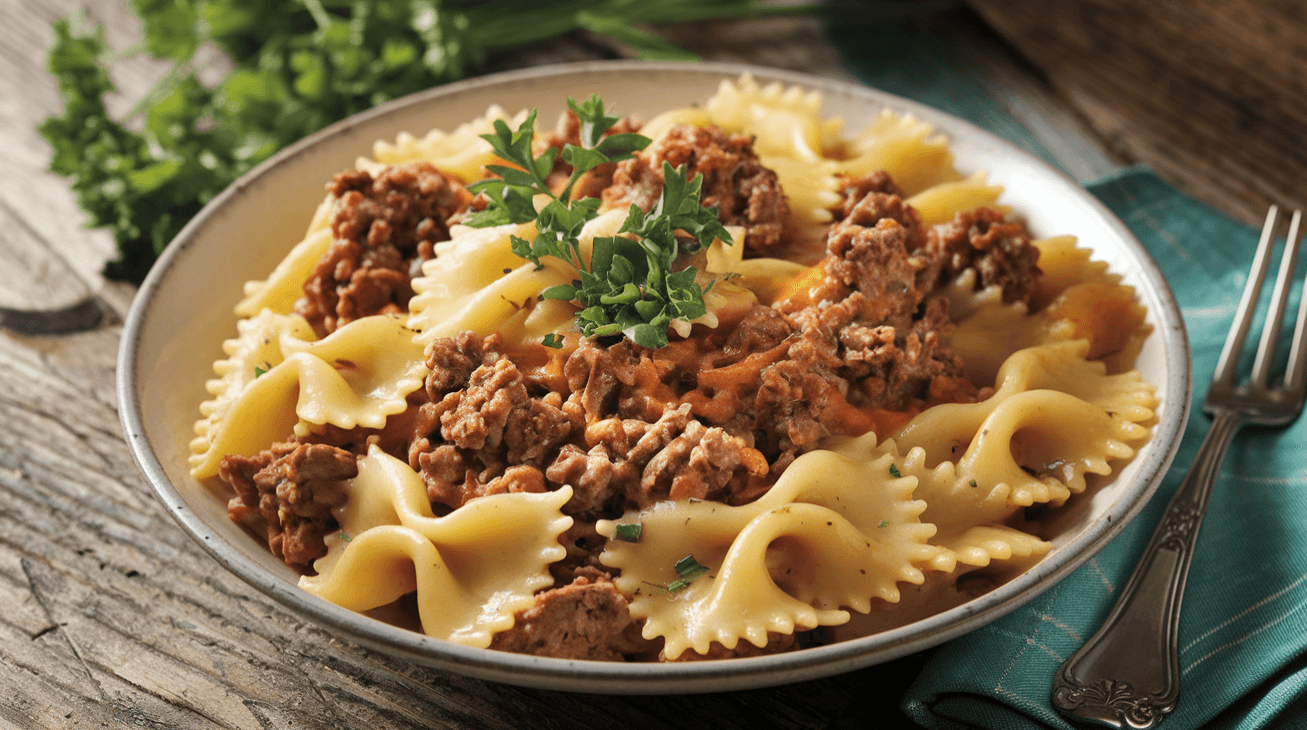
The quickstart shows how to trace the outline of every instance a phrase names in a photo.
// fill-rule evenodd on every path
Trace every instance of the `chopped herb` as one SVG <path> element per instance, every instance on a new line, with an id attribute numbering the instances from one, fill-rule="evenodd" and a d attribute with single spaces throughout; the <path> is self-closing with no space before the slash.
<path id="1" fill-rule="evenodd" d="M 349 542 L 353 539 L 346 533 L 342 531 L 338 535 L 341 540 L 345 542 Z"/>
<path id="2" fill-rule="evenodd" d="M 662 586 L 669 592 L 672 593 L 676 593 L 690 586 L 693 582 L 693 578 L 682 578 Z"/>
<path id="3" fill-rule="evenodd" d="M 889 472 L 891 476 L 897 478 L 901 477 L 901 474 L 895 463 L 894 465 L 892 462 L 889 466 Z"/>
<path id="4" fill-rule="evenodd" d="M 255 377 L 257 378 L 268 372 L 269 368 L 259 365 L 260 366 L 255 366 L 254 371 Z"/>
<path id="5" fill-rule="evenodd" d="M 561 349 L 563 345 L 562 339 L 555 333 L 547 333 L 542 339 L 541 345 L 556 349 Z"/>
<path id="6" fill-rule="evenodd" d="M 977 482 L 975 479 L 971 479 L 969 482 L 970 487 L 974 488 L 977 487 Z"/>
<path id="7" fill-rule="evenodd" d="M 664 586 L 669 592 L 675 593 L 689 586 L 699 577 L 708 571 L 708 567 L 697 562 L 693 555 L 688 555 L 675 563 L 675 569 L 680 578 Z"/>
<path id="8" fill-rule="evenodd" d="M 675 565 L 675 569 L 678 575 L 682 577 L 696 576 L 708 570 L 708 567 L 698 563 L 692 554 L 679 560 Z"/>
<path id="9" fill-rule="evenodd" d="M 642 534 L 642 523 L 637 522 L 635 523 L 620 523 L 616 525 L 615 530 L 614 538 L 620 541 L 632 543 L 638 543 Z"/>
<path id="10" fill-rule="evenodd" d="M 889 525 L 888 521 L 884 520 L 882 520 L 878 525 L 879 528 L 884 528 L 888 526 Z"/>
<path id="11" fill-rule="evenodd" d="M 579 236 L 584 225 L 597 216 L 597 198 L 570 199 L 571 189 L 581 175 L 599 165 L 631 158 L 651 141 L 638 133 L 602 136 L 618 118 L 607 114 L 602 101 L 595 94 L 581 104 L 570 98 L 567 104 L 581 122 L 581 146 L 565 145 L 561 157 L 574 167 L 572 176 L 559 194 L 551 193 L 545 181 L 559 155 L 554 147 L 535 157 L 532 151 L 536 111 L 532 111 L 516 131 L 497 119 L 494 134 L 482 135 L 497 155 L 515 166 L 492 165 L 486 168 L 499 177 L 473 183 L 468 189 L 487 195 L 488 207 L 468 217 L 466 223 L 474 228 L 535 221 L 537 233 L 532 241 L 513 236 L 512 251 L 543 269 L 542 258 L 553 257 L 578 268 L 578 280 L 546 289 L 540 297 L 576 302 L 582 307 L 576 314 L 579 330 L 587 337 L 625 335 L 638 345 L 654 349 L 667 345 L 667 329 L 674 320 L 692 320 L 706 313 L 702 288 L 696 281 L 698 270 L 691 265 L 676 271 L 679 256 L 707 247 L 716 239 L 733 243 L 715 209 L 701 205 L 702 175 L 687 179 L 686 173 L 664 162 L 664 184 L 660 200 L 648 214 L 633 204 L 617 236 L 595 238 L 588 264 L 583 258 Z M 540 194 L 551 198 L 538 213 L 532 200 Z"/>

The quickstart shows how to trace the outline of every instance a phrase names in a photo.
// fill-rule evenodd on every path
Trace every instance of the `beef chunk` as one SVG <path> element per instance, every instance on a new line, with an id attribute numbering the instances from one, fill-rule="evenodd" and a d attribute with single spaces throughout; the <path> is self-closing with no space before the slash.
<path id="1" fill-rule="evenodd" d="M 236 490 L 237 496 L 228 504 L 228 514 L 235 522 L 253 526 L 262 522 L 271 552 L 288 564 L 301 570 L 308 570 L 312 561 L 326 554 L 327 549 L 322 538 L 339 528 L 331 510 L 343 505 L 347 498 L 343 482 L 357 476 L 358 470 L 354 455 L 344 450 L 321 444 L 277 443 L 253 457 L 226 455 L 220 465 L 219 476 Z"/>
<path id="2" fill-rule="evenodd" d="M 577 402 L 587 417 L 601 418 L 617 415 L 624 418 L 637 418 L 646 422 L 653 422 L 659 419 L 667 408 L 675 406 L 677 393 L 664 382 L 673 373 L 674 365 L 666 360 L 654 357 L 651 350 L 636 345 L 627 338 L 607 347 L 587 338 L 565 361 L 563 372 Z"/>
<path id="3" fill-rule="evenodd" d="M 743 135 L 728 135 L 716 128 L 700 128 L 688 125 L 678 125 L 635 157 L 618 163 L 613 178 L 613 185 L 604 191 L 603 202 L 607 208 L 626 208 L 633 203 L 648 212 L 660 199 L 663 185 L 663 162 L 670 163 L 675 168 L 686 167 L 687 177 L 703 174 L 701 197 L 704 206 L 718 206 L 719 219 L 725 225 L 740 225 L 746 228 L 745 246 L 748 250 L 765 251 L 780 242 L 789 207 L 775 172 L 763 166 L 752 148 L 752 141 Z"/>
<path id="4" fill-rule="evenodd" d="M 1001 212 L 990 208 L 980 208 L 973 211 L 957 213 L 950 222 L 933 228 L 928 236 L 927 251 L 938 263 L 940 281 L 950 280 L 966 268 L 975 268 L 979 287 L 996 285 L 1002 288 L 1004 302 L 1022 301 L 1028 304 L 1034 290 L 1034 284 L 1040 272 L 1037 265 L 1039 253 L 1023 223 L 1006 220 Z"/>
<path id="5" fill-rule="evenodd" d="M 562 410 L 560 394 L 553 392 L 534 398 L 528 391 L 528 382 L 515 364 L 492 349 L 481 350 L 481 344 L 471 337 L 463 337 L 458 345 L 447 340 L 435 343 L 427 362 L 433 368 L 428 380 L 428 392 L 441 398 L 420 407 L 409 453 L 409 464 L 424 477 L 430 499 L 455 509 L 474 497 L 509 491 L 544 491 L 543 468 L 573 431 L 573 417 Z M 470 372 L 461 386 L 447 391 L 441 386 L 455 384 L 455 376 L 474 361 L 474 356 L 483 362 Z"/>
<path id="6" fill-rule="evenodd" d="M 891 178 L 889 174 L 883 171 L 878 171 L 856 178 L 842 177 L 840 188 L 843 198 L 840 205 L 831 210 L 836 222 L 849 218 L 855 209 L 865 198 L 874 193 L 883 196 L 895 196 L 901 200 L 905 198 L 904 192 Z"/>
<path id="7" fill-rule="evenodd" d="M 728 498 L 731 491 L 748 483 L 749 477 L 766 475 L 768 466 L 761 454 L 719 427 L 708 427 L 691 417 L 689 403 L 666 411 L 660 419 L 652 424 L 636 419 L 604 419 L 586 429 L 587 439 L 597 442 L 588 452 L 574 445 L 566 445 L 545 473 L 551 483 L 573 485 L 575 495 L 566 509 L 579 512 L 596 509 L 620 496 L 619 503 L 643 508 L 665 499 Z"/>
<path id="8" fill-rule="evenodd" d="M 320 338 L 352 320 L 380 313 L 405 311 L 413 293 L 410 283 L 421 262 L 433 257 L 433 244 L 449 239 L 447 219 L 470 203 L 471 195 L 457 182 L 423 161 L 389 168 L 374 178 L 367 171 L 349 170 L 336 175 L 326 189 L 333 198 L 331 214 L 332 243 L 305 284 L 303 295 L 295 304 L 295 312 L 305 317 Z"/>
<path id="9" fill-rule="evenodd" d="M 534 606 L 518 614 L 514 627 L 495 636 L 489 648 L 520 653 L 569 659 L 608 661 L 624 661 L 626 656 L 656 654 L 658 645 L 640 637 L 639 626 L 632 621 L 626 600 L 611 582 L 578 577 L 572 584 L 546 591 L 538 595 Z"/>

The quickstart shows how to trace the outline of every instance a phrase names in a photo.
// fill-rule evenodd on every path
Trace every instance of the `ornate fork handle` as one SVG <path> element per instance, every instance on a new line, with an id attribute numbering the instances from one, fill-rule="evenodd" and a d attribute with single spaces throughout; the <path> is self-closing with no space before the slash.
<path id="1" fill-rule="evenodd" d="M 1185 583 L 1201 522 L 1222 462 L 1233 437 L 1245 419 L 1233 410 L 1219 411 L 1187 475 L 1170 502 L 1137 567 L 1102 627 L 1061 667 L 1055 679 L 1052 698 L 1054 706 L 1074 719 L 1111 727 L 1150 728 L 1175 708 L 1179 687 L 1178 626 Z"/>

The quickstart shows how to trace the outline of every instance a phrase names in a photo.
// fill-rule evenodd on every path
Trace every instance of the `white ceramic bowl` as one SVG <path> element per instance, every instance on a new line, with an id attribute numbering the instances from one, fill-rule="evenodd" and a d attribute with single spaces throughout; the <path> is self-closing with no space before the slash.
<path id="1" fill-rule="evenodd" d="M 1004 140 L 946 114 L 873 89 L 815 77 L 739 65 L 603 62 L 538 68 L 457 83 L 409 96 L 339 122 L 288 148 L 243 177 L 207 205 L 174 240 L 141 287 L 125 327 L 118 368 L 121 415 L 131 449 L 148 481 L 180 525 L 226 568 L 304 618 L 369 647 L 422 664 L 493 680 L 553 689 L 592 692 L 657 693 L 720 691 L 803 681 L 880 663 L 944 642 L 999 617 L 1055 583 L 1102 548 L 1138 512 L 1157 487 L 1176 450 L 1186 418 L 1191 386 L 1191 367 L 1183 321 L 1159 269 L 1126 227 L 1075 181 Z M 912 624 L 865 638 L 775 656 L 672 664 L 618 664 L 541 658 L 471 648 L 431 638 L 348 611 L 298 589 L 295 574 L 226 517 L 224 501 L 188 476 L 188 441 L 220 343 L 235 332 L 234 308 L 246 280 L 263 278 L 302 234 L 330 176 L 370 153 L 374 139 L 393 140 L 401 130 L 420 135 L 433 128 L 451 130 L 496 103 L 510 111 L 538 106 L 542 121 L 557 118 L 568 95 L 580 99 L 596 91 L 613 111 L 645 115 L 710 98 L 722 80 L 745 73 L 821 91 L 824 115 L 844 117 L 847 130 L 861 129 L 885 108 L 916 115 L 950 137 L 960 171 L 983 169 L 1007 189 L 1002 201 L 1026 218 L 1035 234 L 1073 233 L 1139 293 L 1153 330 L 1137 363 L 1145 378 L 1158 386 L 1161 404 L 1153 437 L 1109 484 L 1061 510 L 1052 552 L 1037 566 L 978 599 Z"/>

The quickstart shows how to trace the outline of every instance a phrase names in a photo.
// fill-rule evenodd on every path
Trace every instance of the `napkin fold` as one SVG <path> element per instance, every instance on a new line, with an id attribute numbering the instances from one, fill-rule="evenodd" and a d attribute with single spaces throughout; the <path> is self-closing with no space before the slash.
<path id="1" fill-rule="evenodd" d="M 1126 223 L 1160 265 L 1181 306 L 1192 346 L 1195 389 L 1187 430 L 1175 460 L 1154 498 L 1121 534 L 1079 570 L 1017 610 L 936 650 L 902 699 L 902 710 L 927 728 L 1072 728 L 1050 705 L 1054 671 L 1103 623 L 1211 424 L 1200 406 L 1247 276 L 1259 233 L 1184 195 L 1144 168 L 1131 168 L 1084 184 Z M 1307 483 L 1307 417 L 1284 429 L 1243 429 L 1226 457 L 1200 534 L 1183 602 L 1180 636 L 1181 691 L 1177 710 L 1162 722 L 1163 730 L 1307 727 Z M 932 105 L 996 133 L 1056 165 L 1055 156 L 995 96 L 968 52 L 942 40 L 927 25 L 899 22 L 870 26 L 828 25 L 827 34 L 849 70 L 869 85 Z M 1256 344 L 1245 346 L 1245 373 Z"/>

